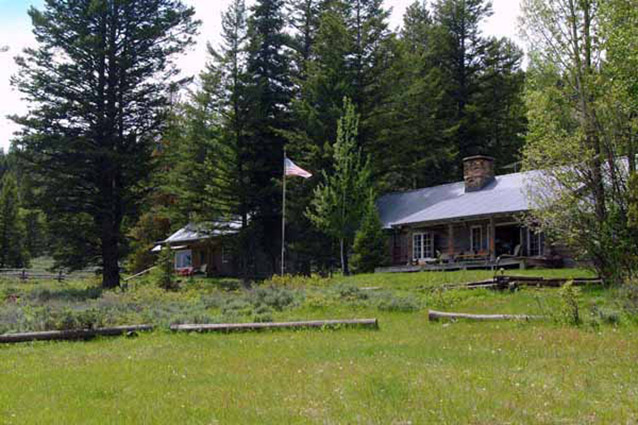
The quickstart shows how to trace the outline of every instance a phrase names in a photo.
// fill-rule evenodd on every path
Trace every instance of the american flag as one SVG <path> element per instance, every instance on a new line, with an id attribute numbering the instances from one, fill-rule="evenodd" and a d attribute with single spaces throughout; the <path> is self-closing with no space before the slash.
<path id="1" fill-rule="evenodd" d="M 284 162 L 285 176 L 297 176 L 302 177 L 306 179 L 312 177 L 312 174 L 296 165 L 289 158 L 285 158 Z"/>

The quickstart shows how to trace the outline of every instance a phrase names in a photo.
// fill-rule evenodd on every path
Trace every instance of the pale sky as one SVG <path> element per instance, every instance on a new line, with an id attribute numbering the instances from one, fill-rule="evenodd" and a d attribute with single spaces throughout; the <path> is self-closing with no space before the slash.
<path id="1" fill-rule="evenodd" d="M 17 130 L 17 126 L 5 117 L 11 114 L 23 114 L 27 109 L 27 105 L 21 101 L 19 93 L 9 85 L 10 76 L 18 71 L 12 58 L 25 47 L 34 45 L 34 39 L 31 33 L 30 20 L 26 12 L 30 6 L 41 7 L 44 0 L 0 0 L 0 47 L 9 46 L 9 51 L 0 53 L 0 148 L 8 149 L 13 132 Z M 188 4 L 192 5 L 196 8 L 197 18 L 203 22 L 197 44 L 188 54 L 179 59 L 179 66 L 186 75 L 196 75 L 203 67 L 207 59 L 205 47 L 208 40 L 214 44 L 218 39 L 221 20 L 220 13 L 227 8 L 231 0 L 183 0 Z M 518 36 L 517 20 L 520 10 L 520 0 L 492 0 L 494 15 L 484 25 L 485 34 L 500 36 L 506 36 L 515 40 L 520 46 L 524 45 Z M 404 10 L 415 0 L 385 0 L 386 6 L 393 8 L 391 23 L 392 28 L 400 27 Z"/>

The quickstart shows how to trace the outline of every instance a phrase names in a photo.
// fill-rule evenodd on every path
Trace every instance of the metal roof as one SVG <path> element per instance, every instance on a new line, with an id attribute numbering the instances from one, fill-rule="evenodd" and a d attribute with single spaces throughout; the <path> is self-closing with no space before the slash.
<path id="1" fill-rule="evenodd" d="M 380 198 L 377 203 L 381 220 L 385 228 L 403 225 L 443 221 L 504 213 L 515 213 L 529 210 L 531 206 L 528 194 L 528 186 L 534 183 L 534 177 L 539 175 L 539 171 L 532 171 L 498 176 L 484 188 L 479 191 L 465 193 L 465 183 L 461 182 L 437 186 L 408 192 L 390 193 Z"/>
<path id="2" fill-rule="evenodd" d="M 157 243 L 162 244 L 172 244 L 189 242 L 193 242 L 210 238 L 216 236 L 222 236 L 237 233 L 241 226 L 241 222 L 235 221 L 223 222 L 225 223 L 220 222 L 204 224 L 189 224 L 176 232 L 163 241 Z"/>

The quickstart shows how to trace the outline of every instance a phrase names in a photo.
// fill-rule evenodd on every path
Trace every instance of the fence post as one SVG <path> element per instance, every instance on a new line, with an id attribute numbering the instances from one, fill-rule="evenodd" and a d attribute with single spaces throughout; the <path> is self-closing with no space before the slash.
<path id="1" fill-rule="evenodd" d="M 58 282 L 62 282 L 63 278 L 62 270 L 59 270 L 58 277 Z"/>
<path id="2" fill-rule="evenodd" d="M 21 279 L 24 283 L 27 279 L 27 274 L 25 269 L 23 269 L 22 268 Z"/>

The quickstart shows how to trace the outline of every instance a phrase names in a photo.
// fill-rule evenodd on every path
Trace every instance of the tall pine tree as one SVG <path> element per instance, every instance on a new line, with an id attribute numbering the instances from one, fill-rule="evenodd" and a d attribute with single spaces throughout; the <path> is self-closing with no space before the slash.
<path id="1" fill-rule="evenodd" d="M 292 104 L 292 128 L 286 132 L 289 154 L 303 167 L 310 170 L 324 170 L 328 172 L 332 171 L 332 144 L 337 134 L 337 122 L 343 114 L 343 97 L 353 97 L 354 91 L 353 76 L 349 66 L 349 56 L 353 50 L 352 38 L 347 26 L 347 8 L 341 1 L 330 1 L 323 4 L 318 30 L 311 51 L 310 59 L 306 64 L 306 75 L 298 80 L 298 93 Z M 289 258 L 294 259 L 288 263 L 307 273 L 314 267 L 324 271 L 331 268 L 335 248 L 332 240 L 327 238 L 310 223 L 305 211 L 312 198 L 318 179 L 289 184 L 288 222 Z"/>
<path id="2" fill-rule="evenodd" d="M 102 266 L 102 285 L 110 289 L 120 284 L 120 259 L 124 244 L 122 229 L 125 220 L 134 215 L 140 194 L 139 185 L 148 176 L 151 152 L 164 125 L 170 87 L 177 73 L 171 58 L 192 43 L 197 24 L 193 19 L 194 11 L 179 0 L 80 0 L 69 2 L 46 0 L 42 10 L 31 8 L 29 12 L 39 47 L 27 50 L 17 61 L 21 71 L 13 82 L 32 105 L 29 115 L 15 119 L 24 129 L 16 147 L 33 166 L 33 171 L 43 175 L 44 186 L 41 202 L 53 219 L 59 247 L 57 258 L 62 265 L 78 268 L 95 262 Z"/>
<path id="3" fill-rule="evenodd" d="M 449 170 L 449 165 L 453 158 L 454 148 L 447 143 L 446 132 L 447 115 L 444 74 L 435 66 L 431 44 L 435 29 L 432 18 L 426 6 L 417 1 L 407 9 L 400 37 L 394 47 L 394 61 L 392 67 L 384 74 L 385 79 L 391 82 L 390 86 L 401 90 L 390 89 L 385 101 L 378 109 L 374 122 L 376 129 L 374 168 L 381 191 L 413 189 L 447 181 L 453 177 Z"/>
<path id="4" fill-rule="evenodd" d="M 458 156 L 452 165 L 458 179 L 461 173 L 459 158 L 483 153 L 495 156 L 501 166 L 519 159 L 525 125 L 524 105 L 522 101 L 523 77 L 521 66 L 522 52 L 512 42 L 485 37 L 480 30 L 481 23 L 492 14 L 492 3 L 487 0 L 437 0 L 434 5 L 434 17 L 435 29 L 430 40 L 432 51 L 431 58 L 441 74 L 443 91 L 441 116 L 448 116 L 444 133 L 450 145 L 454 147 Z"/>
<path id="5" fill-rule="evenodd" d="M 17 183 L 15 177 L 11 172 L 6 172 L 1 181 L 2 187 L 0 191 L 0 268 L 12 268 L 25 267 L 28 262 L 26 247 L 24 243 L 26 234 L 23 220 L 19 213 L 20 204 L 19 203 Z"/>
<path id="6" fill-rule="evenodd" d="M 284 0 L 257 0 L 252 9 L 252 14 L 249 20 L 249 38 L 247 71 L 251 77 L 247 86 L 248 116 L 247 127 L 248 139 L 244 150 L 245 178 L 248 183 L 247 204 L 251 214 L 251 221 L 254 233 L 253 238 L 268 257 L 272 270 L 276 270 L 279 253 L 279 221 L 281 217 L 281 189 L 277 183 L 282 177 L 284 138 L 282 132 L 288 129 L 290 124 L 289 112 L 292 90 L 289 68 L 290 62 L 287 49 L 288 37 L 285 32 Z"/>

